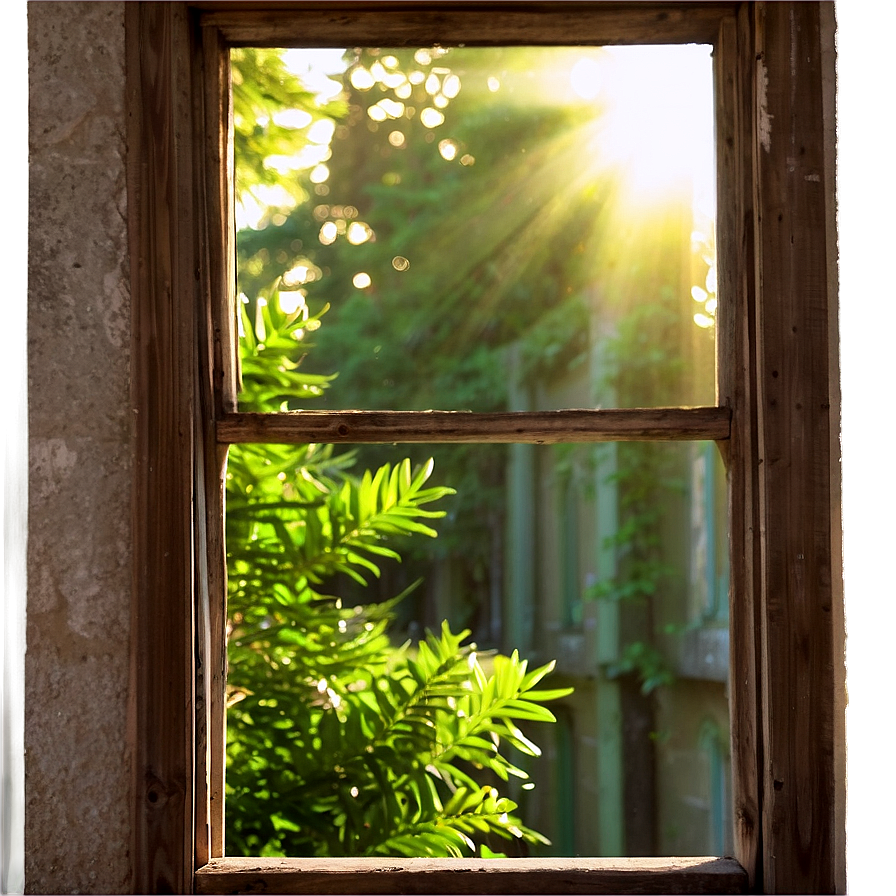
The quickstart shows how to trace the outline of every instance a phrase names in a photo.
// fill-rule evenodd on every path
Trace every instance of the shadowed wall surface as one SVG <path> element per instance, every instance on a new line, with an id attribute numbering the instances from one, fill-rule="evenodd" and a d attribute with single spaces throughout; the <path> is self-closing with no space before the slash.
<path id="1" fill-rule="evenodd" d="M 29 207 L 29 528 L 26 684 L 26 887 L 28 892 L 127 892 L 130 873 L 130 765 L 127 732 L 131 574 L 132 425 L 129 396 L 131 330 L 126 229 L 124 12 L 123 3 L 52 2 L 28 4 L 30 180 Z"/>

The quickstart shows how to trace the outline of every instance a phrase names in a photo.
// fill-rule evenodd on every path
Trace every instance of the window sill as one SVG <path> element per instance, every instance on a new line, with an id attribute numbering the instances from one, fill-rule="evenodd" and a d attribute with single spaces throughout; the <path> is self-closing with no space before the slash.
<path id="1" fill-rule="evenodd" d="M 378 858 L 332 859 L 226 858 L 214 859 L 195 873 L 194 893 L 201 894 L 226 894 L 249 893 L 386 894 L 390 893 L 465 894 L 505 893 L 621 894 L 676 893 L 732 894 L 748 893 L 747 872 L 732 858 L 695 857 L 683 858 L 422 859 L 384 859 Z"/>

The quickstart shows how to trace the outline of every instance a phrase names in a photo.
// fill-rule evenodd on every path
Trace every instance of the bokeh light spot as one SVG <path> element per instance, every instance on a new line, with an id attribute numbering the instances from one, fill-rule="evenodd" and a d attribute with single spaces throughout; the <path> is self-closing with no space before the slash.
<path id="1" fill-rule="evenodd" d="M 278 292 L 278 303 L 282 312 L 285 314 L 290 315 L 295 313 L 305 306 L 305 302 L 306 294 L 304 290 L 287 290 Z"/>
<path id="2" fill-rule="evenodd" d="M 356 221 L 349 224 L 346 234 L 347 240 L 353 245 L 359 245 L 369 240 L 373 235 L 373 230 L 365 223 Z"/>
<path id="3" fill-rule="evenodd" d="M 431 107 L 427 107 L 422 110 L 420 117 L 421 123 L 428 128 L 433 128 L 437 127 L 443 123 L 445 119 L 444 115 L 436 109 Z"/>
<path id="4" fill-rule="evenodd" d="M 338 231 L 336 223 L 332 221 L 327 221 L 322 226 L 320 230 L 319 237 L 320 242 L 324 245 L 330 245 L 337 239 Z"/>
<path id="5" fill-rule="evenodd" d="M 439 153 L 445 160 L 450 161 L 454 160 L 456 158 L 458 151 L 458 145 L 454 140 L 448 139 L 443 139 L 438 145 Z"/>
<path id="6" fill-rule="evenodd" d="M 445 97 L 451 99 L 457 96 L 460 91 L 461 85 L 461 81 L 458 75 L 452 73 L 446 76 L 442 85 L 442 92 Z"/>
<path id="7" fill-rule="evenodd" d="M 374 78 L 368 70 L 362 66 L 360 66 L 352 70 L 350 77 L 351 84 L 358 90 L 369 90 L 376 83 Z"/>

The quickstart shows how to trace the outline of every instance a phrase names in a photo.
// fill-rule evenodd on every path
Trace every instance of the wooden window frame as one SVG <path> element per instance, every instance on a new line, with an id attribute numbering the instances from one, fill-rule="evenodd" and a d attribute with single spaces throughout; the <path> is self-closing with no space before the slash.
<path id="1" fill-rule="evenodd" d="M 134 892 L 467 892 L 845 892 L 845 701 L 840 527 L 839 408 L 833 166 L 833 4 L 821 2 L 639 3 L 345 3 L 136 2 L 126 4 L 129 117 L 129 214 L 133 312 L 132 379 L 137 444 L 132 688 Z M 313 422 L 318 441 L 412 439 L 420 423 L 405 414 L 322 414 L 288 418 L 237 414 L 233 328 L 232 193 L 228 179 L 229 45 L 333 45 L 332 27 L 339 27 L 343 45 L 427 43 L 607 43 L 704 42 L 714 44 L 717 101 L 719 307 L 717 408 L 542 415 L 525 439 L 712 438 L 719 443 L 728 464 L 731 556 L 731 712 L 735 859 L 285 860 L 222 859 L 224 632 L 223 464 L 228 441 L 295 438 Z M 499 434 L 493 417 L 445 414 L 424 439 L 520 441 L 519 421 L 507 417 Z"/>

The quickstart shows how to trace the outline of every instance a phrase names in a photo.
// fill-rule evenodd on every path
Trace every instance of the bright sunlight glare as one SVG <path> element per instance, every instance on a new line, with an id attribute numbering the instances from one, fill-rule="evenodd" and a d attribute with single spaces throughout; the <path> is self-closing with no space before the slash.
<path id="1" fill-rule="evenodd" d="M 286 49 L 283 58 L 287 69 L 299 76 L 307 87 L 316 94 L 319 102 L 326 102 L 335 98 L 342 90 L 342 83 L 338 79 L 345 70 L 344 49 L 332 48 L 323 48 L 309 49 Z"/>
<path id="2" fill-rule="evenodd" d="M 623 46 L 606 48 L 599 56 L 583 56 L 572 68 L 570 79 L 572 89 L 581 98 L 605 106 L 594 139 L 596 154 L 606 164 L 619 166 L 633 198 L 640 200 L 654 199 L 680 187 L 694 190 L 695 207 L 708 218 L 714 215 L 713 108 L 711 47 L 701 45 L 672 45 L 668 46 Z"/>
<path id="3" fill-rule="evenodd" d="M 616 169 L 624 197 L 632 207 L 659 202 L 672 193 L 690 195 L 697 218 L 713 220 L 715 208 L 712 75 L 711 47 L 702 45 L 647 45 L 582 49 L 573 65 L 552 73 L 538 73 L 550 102 L 563 103 L 574 97 L 595 105 L 594 121 L 582 125 L 592 133 L 584 138 L 590 143 L 593 172 Z M 334 99 L 342 89 L 341 79 L 348 65 L 344 48 L 286 50 L 283 61 L 314 92 L 320 105 Z M 312 183 L 322 183 L 328 175 L 325 160 L 333 131 L 333 122 L 321 121 L 310 127 L 303 150 L 290 157 L 272 157 L 268 164 L 285 174 L 313 167 Z M 375 120 L 403 117 L 404 105 L 385 99 L 367 109 Z M 265 210 L 260 202 L 256 208 L 249 200 L 238 212 L 238 226 L 257 226 Z M 421 121 L 427 129 L 439 129 L 446 115 L 429 105 L 418 112 Z M 283 198 L 275 188 L 259 188 L 259 199 L 272 205 Z M 439 152 L 450 162 L 457 154 L 453 140 L 439 141 Z M 489 80 L 488 90 L 500 90 L 500 80 L 493 75 Z M 564 52 L 564 60 L 576 59 L 575 49 Z M 392 145 L 401 145 L 405 136 L 398 131 Z M 365 68 L 354 68 L 352 78 L 368 72 Z M 458 93 L 460 83 L 451 82 L 449 92 Z M 469 153 L 459 160 L 464 164 L 473 163 Z M 377 63 L 382 78 L 387 70 Z"/>

